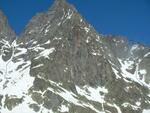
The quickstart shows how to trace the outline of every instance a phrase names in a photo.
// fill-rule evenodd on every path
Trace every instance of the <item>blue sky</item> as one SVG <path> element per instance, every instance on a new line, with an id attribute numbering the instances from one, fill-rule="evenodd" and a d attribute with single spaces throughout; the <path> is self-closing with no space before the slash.
<path id="1" fill-rule="evenodd" d="M 100 33 L 105 34 L 121 35 L 127 37 L 128 37 L 129 40 L 139 42 L 147 45 L 150 46 L 150 0 L 68 0 L 68 3 L 69 2 L 76 6 L 76 7 L 80 13 L 90 24 L 94 26 L 96 30 Z M 38 12 L 45 11 L 52 5 L 53 1 L 54 0 L 0 0 L 0 10 L 1 8 L 7 17 L 9 22 L 9 23 L 13 29 L 19 35 L 23 30 L 26 24 L 28 23 L 32 16 L 33 16 Z"/>

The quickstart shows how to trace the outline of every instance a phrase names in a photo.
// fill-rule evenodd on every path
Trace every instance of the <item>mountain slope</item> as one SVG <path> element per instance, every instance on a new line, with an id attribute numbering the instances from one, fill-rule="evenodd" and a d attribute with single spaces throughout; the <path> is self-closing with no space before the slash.
<path id="1" fill-rule="evenodd" d="M 149 112 L 150 106 L 150 71 L 150 50 L 149 48 L 139 44 L 130 43 L 127 39 L 117 36 L 104 36 L 97 33 L 92 26 L 85 21 L 75 8 L 64 0 L 55 0 L 53 6 L 46 12 L 37 14 L 32 18 L 19 39 L 13 39 L 14 35 L 9 35 L 8 31 L 11 31 L 7 25 L 4 27 L 7 32 L 5 33 L 8 38 L 7 41 L 11 49 L 10 55 L 4 55 L 9 57 L 3 57 L 3 45 L 1 46 L 0 63 L 0 73 L 2 78 L 1 86 L 6 86 L 1 88 L 1 96 L 0 113 L 17 113 L 21 112 L 26 113 L 100 113 L 145 113 Z M 7 38 L 1 37 L 0 39 L 5 40 Z"/>
<path id="2" fill-rule="evenodd" d="M 27 58 L 27 51 L 25 48 L 21 47 L 21 43 L 19 44 L 17 44 L 15 34 L 8 25 L 6 18 L 0 10 L 0 112 L 3 113 L 8 113 L 12 112 L 16 113 L 16 111 L 12 111 L 13 108 L 21 103 L 22 103 L 28 92 L 28 90 L 33 84 L 33 78 L 29 76 L 30 65 L 31 63 L 29 59 L 25 59 Z"/>

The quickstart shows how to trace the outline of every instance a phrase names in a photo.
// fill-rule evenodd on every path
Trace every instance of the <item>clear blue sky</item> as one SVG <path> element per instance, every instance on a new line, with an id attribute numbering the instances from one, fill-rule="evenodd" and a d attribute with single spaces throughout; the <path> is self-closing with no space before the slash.
<path id="1" fill-rule="evenodd" d="M 129 40 L 139 42 L 147 45 L 150 46 L 150 0 L 69 0 L 67 1 L 73 4 L 74 4 L 83 17 L 85 17 L 88 22 L 93 25 L 98 32 L 104 34 L 109 34 L 120 35 L 128 37 Z M 8 18 L 9 23 L 13 29 L 18 34 L 22 32 L 25 26 L 31 18 L 34 15 L 38 12 L 45 11 L 52 5 L 53 1 L 54 0 L 0 0 L 0 7 Z"/>

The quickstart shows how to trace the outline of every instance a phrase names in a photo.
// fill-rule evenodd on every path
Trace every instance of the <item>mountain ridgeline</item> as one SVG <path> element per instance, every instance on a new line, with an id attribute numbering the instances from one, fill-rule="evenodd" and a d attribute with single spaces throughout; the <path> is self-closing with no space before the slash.
<path id="1" fill-rule="evenodd" d="M 25 28 L 24 32 L 18 38 L 11 28 L 9 26 L 7 20 L 2 11 L 0 11 L 0 113 L 75 113 L 150 113 L 150 48 L 140 44 L 132 43 L 125 38 L 120 36 L 110 36 L 112 35 L 105 36 L 98 33 L 96 31 L 78 12 L 75 7 L 64 0 L 55 0 L 51 8 L 46 12 L 36 14 L 29 22 Z"/>

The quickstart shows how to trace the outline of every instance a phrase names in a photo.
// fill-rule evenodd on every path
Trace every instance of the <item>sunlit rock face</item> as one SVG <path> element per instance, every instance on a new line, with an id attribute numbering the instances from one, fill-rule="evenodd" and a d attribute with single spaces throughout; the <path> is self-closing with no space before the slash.
<path id="1" fill-rule="evenodd" d="M 0 113 L 75 113 L 150 113 L 150 49 L 147 47 L 140 44 L 129 42 L 126 38 L 119 36 L 104 36 L 97 33 L 91 25 L 87 23 L 74 7 L 64 0 L 55 0 L 55 1 L 51 8 L 46 12 L 36 14 L 31 20 L 20 37 L 16 39 L 16 35 L 15 34 L 8 25 L 6 18 L 0 10 Z"/>

